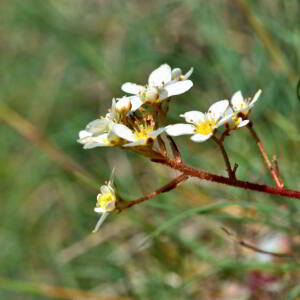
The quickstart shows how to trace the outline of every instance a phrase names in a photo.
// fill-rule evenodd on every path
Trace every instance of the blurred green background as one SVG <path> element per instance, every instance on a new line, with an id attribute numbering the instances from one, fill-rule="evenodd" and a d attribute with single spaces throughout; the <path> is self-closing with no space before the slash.
<path id="1" fill-rule="evenodd" d="M 251 115 L 256 129 L 270 155 L 276 154 L 286 187 L 299 190 L 300 105 L 296 92 L 300 61 L 300 2 L 296 0 L 263 0 L 259 1 L 225 0 L 148 1 L 136 0 L 2 0 L 0 4 L 0 132 L 2 141 L 0 151 L 1 200 L 0 221 L 0 299 L 265 299 L 300 299 L 299 259 L 264 257 L 237 245 L 221 228 L 225 228 L 256 246 L 267 247 L 274 242 L 273 252 L 300 251 L 300 201 L 262 194 L 192 179 L 175 190 L 118 214 L 111 214 L 97 235 L 89 235 L 99 216 L 93 212 L 98 188 L 109 178 L 112 167 L 116 166 L 116 182 L 123 198 L 133 200 L 162 186 L 178 173 L 127 151 L 99 148 L 84 150 L 76 141 L 79 131 L 90 121 L 107 112 L 112 98 L 123 96 L 120 85 L 127 81 L 145 84 L 151 71 L 164 62 L 187 71 L 192 65 L 195 69 L 191 78 L 195 85 L 190 91 L 172 101 L 169 113 L 170 123 L 178 122 L 180 113 L 190 110 L 206 110 L 215 100 L 228 99 L 240 88 L 246 96 L 252 96 L 261 87 L 263 93 Z M 266 170 L 255 143 L 247 129 L 233 133 L 225 142 L 231 161 L 239 164 L 237 174 L 240 179 L 273 185 L 272 179 Z M 218 174 L 227 175 L 221 155 L 213 141 L 195 145 L 185 136 L 175 139 L 187 164 Z"/>

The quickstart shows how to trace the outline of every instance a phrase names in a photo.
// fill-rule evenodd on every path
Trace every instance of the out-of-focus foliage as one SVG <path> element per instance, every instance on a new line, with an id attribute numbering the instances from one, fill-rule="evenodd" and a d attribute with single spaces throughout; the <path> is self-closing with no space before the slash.
<path id="1" fill-rule="evenodd" d="M 165 184 L 176 173 L 134 154 L 118 149 L 96 149 L 84 151 L 76 141 L 78 133 L 88 122 L 105 113 L 110 106 L 112 97 L 123 96 L 120 87 L 125 80 L 144 84 L 150 72 L 164 62 L 188 70 L 192 65 L 195 69 L 192 78 L 195 87 L 171 103 L 169 114 L 170 123 L 178 122 L 180 113 L 190 110 L 205 110 L 215 101 L 228 98 L 239 88 L 250 97 L 260 88 L 264 91 L 252 114 L 254 125 L 268 152 L 276 155 L 287 187 L 299 189 L 300 162 L 299 153 L 300 104 L 295 93 L 300 63 L 300 1 L 264 0 L 260 1 L 222 0 L 151 1 L 131 0 L 2 0 L 0 4 L 0 120 L 1 124 L 0 173 L 1 208 L 0 213 L 0 299 L 68 299 L 63 289 L 51 294 L 42 288 L 42 284 L 74 289 L 74 293 L 90 291 L 102 297 L 113 296 L 117 299 L 246 299 L 262 296 L 254 299 L 299 299 L 299 265 L 296 259 L 262 258 L 256 253 L 237 246 L 220 228 L 225 227 L 254 244 L 266 246 L 266 240 L 271 234 L 282 237 L 282 245 L 274 250 L 280 252 L 289 247 L 296 253 L 299 248 L 300 202 L 195 180 L 190 180 L 175 190 L 118 214 L 111 215 L 97 234 L 89 237 L 98 217 L 93 211 L 98 191 L 74 174 L 75 166 L 67 161 L 71 157 L 96 180 L 99 187 L 109 176 L 112 168 L 116 166 L 116 183 L 124 199 L 134 199 Z M 244 128 L 224 141 L 232 162 L 240 164 L 236 175 L 242 179 L 273 185 L 272 179 L 263 164 L 255 143 Z M 226 174 L 221 154 L 213 143 L 194 144 L 185 136 L 176 139 L 187 164 L 219 174 Z M 51 144 L 35 144 L 39 137 L 14 112 L 31 123 Z M 55 144 L 60 152 L 51 152 Z"/>

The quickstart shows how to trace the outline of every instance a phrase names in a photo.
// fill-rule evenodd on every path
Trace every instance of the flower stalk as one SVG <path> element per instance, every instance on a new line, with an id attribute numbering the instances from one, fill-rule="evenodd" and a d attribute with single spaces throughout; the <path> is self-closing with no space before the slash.
<path id="1" fill-rule="evenodd" d="M 220 149 L 225 163 L 229 178 L 233 180 L 236 180 L 235 172 L 236 168 L 232 169 L 229 159 L 229 158 L 224 147 L 224 145 L 222 141 L 220 140 L 215 136 L 212 137 L 212 138 L 219 147 Z"/>
<path id="2" fill-rule="evenodd" d="M 267 153 L 266 152 L 263 144 L 258 136 L 256 132 L 253 128 L 253 124 L 251 121 L 247 126 L 247 127 L 250 132 L 252 136 L 255 140 L 257 145 L 258 145 L 260 151 L 266 165 L 269 170 L 270 171 L 274 181 L 275 181 L 277 187 L 279 188 L 283 188 L 284 186 L 284 182 L 280 177 L 279 171 L 278 167 L 274 166 L 270 160 Z"/>
<path id="3" fill-rule="evenodd" d="M 168 192 L 176 188 L 179 184 L 184 182 L 185 181 L 189 178 L 189 176 L 184 174 L 182 174 L 177 177 L 165 185 L 153 192 L 147 195 L 130 202 L 126 202 L 126 204 L 125 205 L 123 201 L 120 201 L 117 205 L 116 209 L 120 211 L 127 209 L 135 205 L 139 204 L 157 196 L 163 193 Z"/>

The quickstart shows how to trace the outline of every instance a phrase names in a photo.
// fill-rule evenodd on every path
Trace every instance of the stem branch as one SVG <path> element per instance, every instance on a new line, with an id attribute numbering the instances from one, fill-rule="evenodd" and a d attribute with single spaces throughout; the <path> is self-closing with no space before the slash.
<path id="1" fill-rule="evenodd" d="M 213 136 L 212 138 L 217 144 L 219 146 L 224 159 L 226 166 L 229 178 L 233 180 L 236 180 L 235 173 L 231 167 L 231 165 L 227 154 L 222 141 L 217 138 L 218 137 Z"/>
<path id="2" fill-rule="evenodd" d="M 147 195 L 137 199 L 133 201 L 127 202 L 125 205 L 121 204 L 116 208 L 121 211 L 125 209 L 127 209 L 133 206 L 150 199 L 153 198 L 162 193 L 164 193 L 176 188 L 181 182 L 183 182 L 188 179 L 189 176 L 185 174 L 182 174 L 180 175 L 167 184 L 163 186 L 155 191 Z"/>
<path id="3" fill-rule="evenodd" d="M 247 126 L 247 127 L 255 140 L 258 146 L 264 160 L 267 167 L 270 171 L 273 178 L 278 188 L 282 188 L 284 187 L 284 183 L 282 179 L 280 178 L 279 173 L 273 166 L 273 165 L 270 160 L 269 161 L 268 155 L 265 150 L 263 144 L 259 138 L 256 132 L 253 128 L 253 124 L 250 122 Z"/>

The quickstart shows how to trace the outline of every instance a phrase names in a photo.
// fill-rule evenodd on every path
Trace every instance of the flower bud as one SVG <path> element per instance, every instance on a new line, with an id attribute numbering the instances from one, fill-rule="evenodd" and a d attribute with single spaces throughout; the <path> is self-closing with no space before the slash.
<path id="1" fill-rule="evenodd" d="M 179 80 L 182 75 L 182 70 L 179 68 L 174 68 L 172 71 L 172 80 Z"/>

